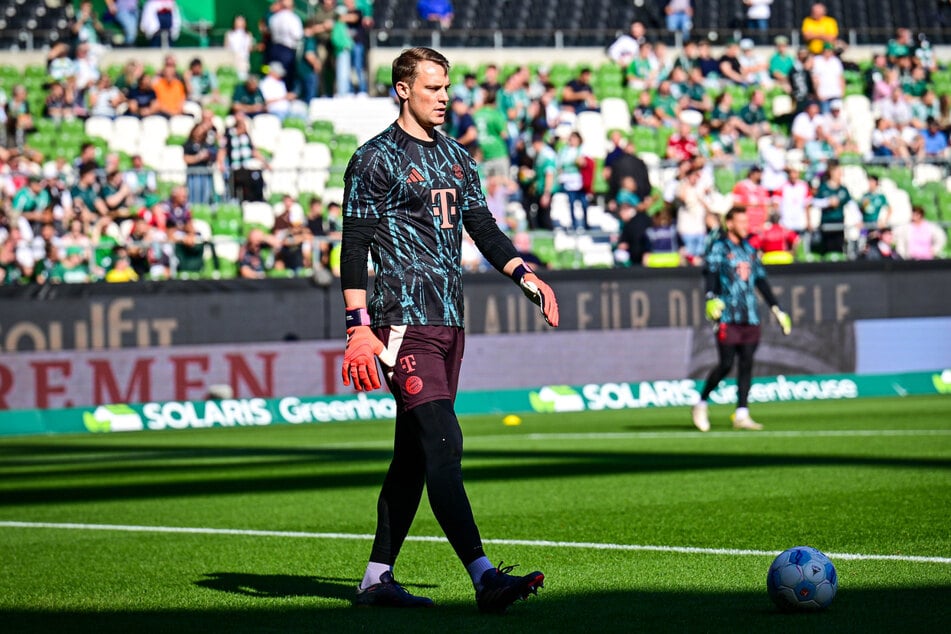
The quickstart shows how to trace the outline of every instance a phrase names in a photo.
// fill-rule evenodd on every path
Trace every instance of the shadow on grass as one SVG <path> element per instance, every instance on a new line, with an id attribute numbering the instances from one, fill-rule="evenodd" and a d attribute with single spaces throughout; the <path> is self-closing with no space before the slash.
<path id="1" fill-rule="evenodd" d="M 81 446 L 73 445 L 65 457 L 67 464 L 75 459 L 74 452 L 89 458 L 79 466 L 33 473 L 27 468 L 19 474 L 15 467 L 4 468 L 3 482 L 21 484 L 0 492 L 0 506 L 49 503 L 322 490 L 380 486 L 390 455 L 390 450 L 235 448 L 126 447 L 133 452 L 149 451 L 151 463 L 135 465 L 121 455 L 118 464 L 109 456 L 122 444 L 101 442 Z M 697 453 L 624 451 L 528 450 L 466 450 L 464 465 L 467 482 L 570 478 L 590 476 L 773 467 L 798 467 L 804 469 L 827 467 L 862 467 L 937 470 L 951 469 L 951 460 L 940 458 L 915 458 L 827 455 L 797 452 L 795 445 L 786 453 L 715 452 Z M 29 460 L 29 446 L 19 446 L 21 460 Z M 53 443 L 39 445 L 36 451 L 48 454 Z M 75 483 L 61 484 L 62 478 L 75 476 Z M 135 477 L 135 482 L 123 482 L 123 476 Z M 44 486 L 47 478 L 55 478 L 57 482 Z M 209 460 L 206 464 L 193 462 L 200 459 Z M 234 458 L 248 458 L 246 463 Z"/>
<path id="2" fill-rule="evenodd" d="M 514 607 L 504 616 L 478 614 L 473 602 L 443 603 L 427 610 L 354 609 L 339 596 L 342 581 L 291 577 L 271 583 L 266 576 L 252 575 L 252 587 L 264 591 L 229 607 L 206 609 L 52 611 L 3 609 L 0 614 L 6 632 L 176 632 L 225 632 L 237 634 L 255 632 L 451 632 L 455 634 L 471 632 L 667 632 L 817 632 L 908 633 L 945 631 L 951 608 L 947 600 L 951 586 L 841 591 L 832 607 L 825 612 L 789 614 L 776 611 L 764 593 L 719 593 L 624 591 L 560 596 L 555 588 Z M 277 589 L 278 595 L 266 594 Z"/>
<path id="3" fill-rule="evenodd" d="M 262 574 L 231 572 L 206 573 L 206 578 L 195 582 L 196 586 L 223 592 L 263 598 L 315 597 L 340 600 L 350 602 L 361 579 L 326 577 L 312 577 L 301 575 Z M 403 583 L 405 587 L 411 589 L 424 589 L 435 587 L 428 584 L 417 584 Z"/>

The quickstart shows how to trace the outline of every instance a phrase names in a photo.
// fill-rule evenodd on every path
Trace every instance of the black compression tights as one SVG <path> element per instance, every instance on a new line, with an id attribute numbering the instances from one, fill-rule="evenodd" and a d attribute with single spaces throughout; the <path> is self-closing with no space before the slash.
<path id="1" fill-rule="evenodd" d="M 758 344 L 749 344 L 729 345 L 718 342 L 719 364 L 713 367 L 707 377 L 701 396 L 701 400 L 706 400 L 717 386 L 730 372 L 734 363 L 734 359 L 738 358 L 737 387 L 737 407 L 748 407 L 748 395 L 751 387 L 753 362 L 754 354 Z"/>
<path id="2" fill-rule="evenodd" d="M 394 453 L 378 501 L 377 527 L 370 561 L 393 565 L 414 519 L 425 484 L 433 513 L 460 560 L 466 565 L 484 555 L 481 540 L 463 484 L 461 467 L 462 433 L 450 401 L 445 400 L 426 403 L 397 416 L 395 428 Z"/>

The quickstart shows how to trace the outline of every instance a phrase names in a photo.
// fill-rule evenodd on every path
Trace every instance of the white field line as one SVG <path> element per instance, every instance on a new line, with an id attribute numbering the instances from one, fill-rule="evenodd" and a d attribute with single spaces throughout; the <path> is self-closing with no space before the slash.
<path id="1" fill-rule="evenodd" d="M 189 534 L 227 535 L 238 536 L 371 541 L 374 536 L 370 534 L 325 533 L 193 527 L 153 526 L 5 521 L 0 521 L 0 528 L 54 529 L 69 530 Z M 550 548 L 626 551 L 643 551 L 667 553 L 738 556 L 776 556 L 780 551 L 645 545 L 537 540 L 485 539 L 486 544 Z M 923 563 L 951 564 L 951 557 L 841 553 L 826 553 L 831 559 L 848 560 L 881 560 Z M 423 542 L 446 542 L 445 537 L 431 536 L 409 536 L 406 541 Z"/>
<path id="2" fill-rule="evenodd" d="M 931 430 L 805 430 L 742 432 L 731 431 L 713 432 L 686 431 L 682 432 L 631 432 L 579 433 L 531 433 L 522 437 L 533 440 L 587 440 L 640 439 L 678 439 L 701 438 L 728 438 L 732 439 L 749 438 L 799 438 L 822 437 L 858 437 L 945 436 L 951 435 L 951 429 L 935 429 Z"/>

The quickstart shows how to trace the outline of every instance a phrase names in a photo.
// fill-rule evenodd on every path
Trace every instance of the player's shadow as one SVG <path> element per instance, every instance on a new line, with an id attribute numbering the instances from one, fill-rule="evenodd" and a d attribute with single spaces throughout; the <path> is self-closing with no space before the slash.
<path id="1" fill-rule="evenodd" d="M 300 575 L 241 573 L 234 572 L 205 573 L 205 578 L 194 582 L 196 586 L 252 597 L 267 598 L 316 597 L 349 601 L 353 598 L 359 579 L 327 577 L 315 577 Z M 413 584 L 413 587 L 430 588 L 435 586 L 422 584 Z"/>
<path id="2" fill-rule="evenodd" d="M 315 597 L 346 600 L 351 600 L 359 580 L 342 578 L 316 577 L 301 575 L 237 573 L 235 572 L 216 572 L 204 574 L 206 578 L 194 582 L 197 586 L 230 593 L 253 597 L 266 598 Z"/>

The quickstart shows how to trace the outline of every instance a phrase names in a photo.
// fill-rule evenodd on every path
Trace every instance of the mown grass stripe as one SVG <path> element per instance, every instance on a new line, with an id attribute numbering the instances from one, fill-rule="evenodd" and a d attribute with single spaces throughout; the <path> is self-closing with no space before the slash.
<path id="1" fill-rule="evenodd" d="M 354 540 L 373 540 L 372 534 L 324 533 L 195 527 L 152 526 L 8 521 L 0 521 L 0 528 L 16 528 L 135 532 L 223 535 L 265 537 Z M 781 551 L 687 547 L 679 546 L 645 545 L 537 540 L 484 539 L 485 544 L 536 547 L 626 551 L 640 551 L 687 554 L 741 556 L 774 556 Z M 951 557 L 841 553 L 826 553 L 830 558 L 846 560 L 886 560 L 921 563 L 951 564 Z M 445 542 L 446 538 L 435 536 L 409 536 L 406 541 L 425 542 Z"/>

